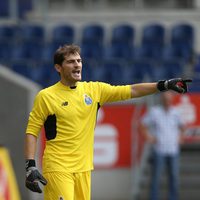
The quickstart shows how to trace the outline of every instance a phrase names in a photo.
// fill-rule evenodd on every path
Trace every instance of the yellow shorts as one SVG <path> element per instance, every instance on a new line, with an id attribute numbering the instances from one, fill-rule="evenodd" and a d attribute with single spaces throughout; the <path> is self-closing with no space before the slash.
<path id="1" fill-rule="evenodd" d="M 86 171 L 88 172 L 74 173 L 69 173 L 55 172 L 45 173 L 44 176 L 47 180 L 48 182 L 46 186 L 44 188 L 44 200 L 90 200 L 91 196 L 91 171 Z"/>

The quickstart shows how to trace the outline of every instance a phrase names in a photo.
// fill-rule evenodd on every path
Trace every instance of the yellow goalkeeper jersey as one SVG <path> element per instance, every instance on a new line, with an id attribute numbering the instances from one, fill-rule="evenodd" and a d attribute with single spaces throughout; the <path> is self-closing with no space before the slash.
<path id="1" fill-rule="evenodd" d="M 129 99 L 131 98 L 131 85 L 119 86 L 112 86 L 108 84 L 100 82 L 78 82 L 76 88 L 71 88 L 62 84 L 60 81 L 54 85 L 40 91 L 35 98 L 33 107 L 29 117 L 26 133 L 35 135 L 37 138 L 42 127 L 44 126 L 47 140 L 43 158 L 43 172 L 59 171 L 62 172 L 82 172 L 94 169 L 93 168 L 93 155 L 94 133 L 98 108 L 105 103 L 119 101 Z"/>

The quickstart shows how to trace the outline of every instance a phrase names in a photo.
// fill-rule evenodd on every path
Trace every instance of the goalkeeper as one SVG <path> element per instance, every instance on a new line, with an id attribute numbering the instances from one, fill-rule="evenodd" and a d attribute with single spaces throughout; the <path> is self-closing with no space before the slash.
<path id="1" fill-rule="evenodd" d="M 93 152 L 94 132 L 98 108 L 106 103 L 120 101 L 152 94 L 162 91 L 173 90 L 179 93 L 187 93 L 187 83 L 191 81 L 180 78 L 176 78 L 168 80 L 164 80 L 152 83 L 144 83 L 121 86 L 113 86 L 109 84 L 101 82 L 81 82 L 82 72 L 82 62 L 80 54 L 80 47 L 75 45 L 65 45 L 56 50 L 54 57 L 55 70 L 60 74 L 60 81 L 53 85 L 40 91 L 35 98 L 33 107 L 29 117 L 26 133 L 25 144 L 26 172 L 26 185 L 31 191 L 40 193 L 42 192 L 39 183 L 45 184 L 44 191 L 44 200 L 51 200 L 61 199 L 66 200 L 90 200 L 91 196 L 91 170 L 93 170 Z M 40 130 L 44 125 L 47 142 L 43 158 L 43 173 L 41 174 L 37 169 L 35 158 L 35 154 L 37 147 L 37 140 Z"/>

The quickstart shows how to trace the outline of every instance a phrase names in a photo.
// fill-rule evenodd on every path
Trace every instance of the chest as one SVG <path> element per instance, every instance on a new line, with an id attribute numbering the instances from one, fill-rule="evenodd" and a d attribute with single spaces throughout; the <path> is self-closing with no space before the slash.
<path id="1" fill-rule="evenodd" d="M 89 115 L 94 112 L 97 106 L 97 103 L 90 93 L 84 92 L 79 92 L 73 91 L 75 92 L 67 92 L 59 94 L 56 95 L 54 101 L 53 99 L 54 104 L 53 108 L 54 112 L 56 115 L 58 117 L 65 120 L 81 118 L 85 118 Z"/>

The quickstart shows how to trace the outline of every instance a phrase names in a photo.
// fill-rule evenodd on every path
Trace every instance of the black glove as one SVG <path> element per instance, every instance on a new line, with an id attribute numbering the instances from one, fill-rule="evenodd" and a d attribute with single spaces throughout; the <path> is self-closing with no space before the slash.
<path id="1" fill-rule="evenodd" d="M 25 184 L 27 188 L 34 192 L 42 193 L 42 191 L 40 187 L 39 186 L 39 182 L 43 184 L 44 185 L 48 184 L 47 183 L 47 180 L 42 176 L 36 167 L 35 160 L 31 159 L 30 160 L 26 160 L 26 179 Z"/>
<path id="2" fill-rule="evenodd" d="M 188 91 L 187 84 L 188 82 L 192 82 L 192 80 L 190 79 L 174 78 L 175 79 L 164 80 L 158 81 L 157 86 L 158 90 L 162 92 L 162 91 L 173 90 L 179 93 L 186 93 Z"/>

